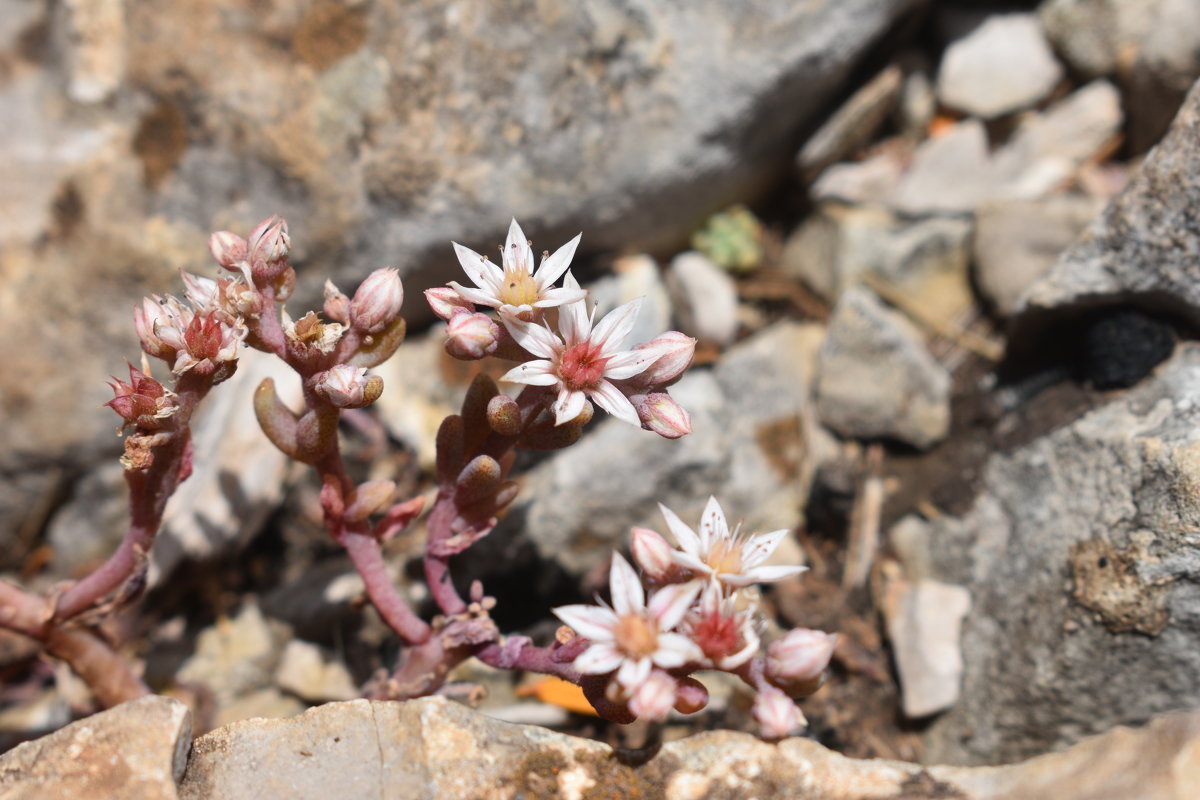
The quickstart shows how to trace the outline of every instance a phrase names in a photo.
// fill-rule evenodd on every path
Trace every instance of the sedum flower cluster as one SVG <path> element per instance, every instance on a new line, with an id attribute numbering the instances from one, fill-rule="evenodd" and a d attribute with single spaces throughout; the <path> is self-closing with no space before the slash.
<path id="1" fill-rule="evenodd" d="M 666 391 L 691 364 L 696 340 L 675 331 L 623 350 L 642 302 L 640 298 L 620 306 L 596 322 L 594 307 L 589 314 L 585 292 L 568 270 L 581 236 L 577 236 L 552 254 L 545 253 L 536 269 L 532 249 L 515 218 L 511 223 L 499 266 L 465 246 L 454 243 L 456 255 L 474 287 L 465 287 L 457 282 L 425 292 L 433 311 L 448 323 L 447 352 L 465 361 L 494 355 L 521 362 L 500 379 L 517 396 L 527 386 L 545 390 L 556 427 L 591 418 L 592 402 L 617 418 L 672 439 L 691 433 L 691 417 Z M 497 320 L 478 310 L 478 306 L 497 310 Z M 553 285 L 562 276 L 563 286 Z"/>
<path id="2" fill-rule="evenodd" d="M 736 673 L 757 691 L 753 711 L 765 736 L 772 739 L 788 735 L 804 724 L 804 717 L 793 701 L 817 690 L 837 639 L 818 631 L 797 628 L 772 644 L 760 658 L 760 632 L 765 625 L 757 613 L 756 599 L 743 591 L 754 584 L 778 581 L 802 573 L 804 566 L 763 566 L 788 531 L 745 536 L 738 527 L 731 529 L 717 500 L 710 498 L 703 512 L 698 530 L 691 529 L 672 510 L 659 506 L 677 546 L 652 529 L 634 528 L 631 549 L 642 576 L 619 554 L 614 554 L 610 574 L 611 605 L 572 605 L 554 609 L 555 614 L 590 645 L 575 659 L 575 667 L 583 674 L 606 676 L 605 694 L 614 703 L 626 703 L 635 717 L 662 719 L 672 710 L 697 711 L 697 685 L 690 674 L 707 669 Z"/>

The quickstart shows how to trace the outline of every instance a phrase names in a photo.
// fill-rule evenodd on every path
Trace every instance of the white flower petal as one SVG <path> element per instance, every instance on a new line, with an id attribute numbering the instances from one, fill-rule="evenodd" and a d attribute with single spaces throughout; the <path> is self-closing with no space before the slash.
<path id="1" fill-rule="evenodd" d="M 675 633 L 659 634 L 658 641 L 658 648 L 652 657 L 653 662 L 663 668 L 672 668 L 681 666 L 690 661 L 699 661 L 703 656 L 697 645 L 685 636 Z"/>
<path id="2" fill-rule="evenodd" d="M 529 385 L 550 386 L 558 384 L 559 378 L 554 374 L 552 362 L 545 360 L 535 360 L 518 365 L 507 372 L 499 380 L 503 382 L 518 383 Z"/>
<path id="3" fill-rule="evenodd" d="M 558 324 L 565 346 L 571 347 L 587 339 L 591 333 L 591 321 L 587 311 L 585 301 L 581 299 L 577 302 L 565 304 L 559 308 L 559 320 Z M 564 281 L 564 288 L 571 290 L 581 289 L 572 274 L 568 272 Z"/>
<path id="4" fill-rule="evenodd" d="M 501 314 L 501 322 L 520 346 L 537 357 L 548 359 L 553 359 L 562 348 L 562 343 L 549 329 L 539 323 L 527 322 L 509 315 Z"/>
<path id="5" fill-rule="evenodd" d="M 634 569 L 620 553 L 614 553 L 610 568 L 610 590 L 612 598 L 613 609 L 618 616 L 640 613 L 646 609 L 644 590 L 640 579 Z"/>
<path id="6" fill-rule="evenodd" d="M 730 539 L 730 532 L 722 509 L 714 497 L 710 496 L 702 513 L 699 528 L 699 536 L 703 547 L 706 552 L 712 548 L 716 542 Z"/>
<path id="7" fill-rule="evenodd" d="M 638 298 L 615 309 L 609 313 L 596 325 L 591 338 L 594 343 L 600 345 L 602 351 L 606 356 L 616 353 L 633 328 L 639 310 L 642 303 L 642 298 Z"/>
<path id="8" fill-rule="evenodd" d="M 634 426 L 641 427 L 641 422 L 636 410 L 626 396 L 613 384 L 606 380 L 601 380 L 597 386 L 587 391 L 587 395 L 611 415 Z"/>
<path id="9" fill-rule="evenodd" d="M 533 256 L 528 239 L 514 217 L 510 224 L 505 244 L 504 259 L 506 263 L 511 263 L 514 268 L 532 275 L 533 271 Z"/>
<path id="10" fill-rule="evenodd" d="M 652 662 L 650 658 L 641 658 L 636 660 L 628 659 L 621 664 L 616 677 L 619 684 L 628 692 L 634 692 L 646 679 L 652 670 Z"/>
<path id="11" fill-rule="evenodd" d="M 613 642 L 613 630 L 619 621 L 613 611 L 604 607 L 582 604 L 575 604 L 552 609 L 553 613 L 577 634 L 594 642 Z"/>
<path id="12" fill-rule="evenodd" d="M 743 549 L 742 564 L 746 567 L 754 567 L 761 563 L 773 553 L 780 543 L 790 532 L 786 529 L 782 529 L 767 533 L 751 536 Z"/>
<path id="13" fill-rule="evenodd" d="M 682 550 L 695 557 L 699 557 L 701 553 L 700 547 L 701 543 L 694 531 L 688 526 L 672 511 L 663 505 L 659 504 L 660 510 L 664 517 L 671 532 Z"/>
<path id="14" fill-rule="evenodd" d="M 605 367 L 605 376 L 611 379 L 619 380 L 628 378 L 643 372 L 660 359 L 666 350 L 666 346 L 619 352 L 609 357 Z"/>
<path id="15" fill-rule="evenodd" d="M 588 294 L 587 290 L 581 289 L 570 289 L 563 287 L 549 289 L 540 293 L 540 298 L 533 305 L 538 308 L 547 308 L 565 305 L 571 303 L 581 302 Z"/>
<path id="16" fill-rule="evenodd" d="M 805 572 L 809 568 L 802 566 L 759 566 L 745 571 L 744 575 L 753 582 L 763 583 L 779 581 Z"/>
<path id="17" fill-rule="evenodd" d="M 539 290 L 544 290 L 555 282 L 568 268 L 583 234 L 580 233 L 566 244 L 559 248 L 542 262 L 534 276 L 535 282 Z"/>
<path id="18" fill-rule="evenodd" d="M 592 675 L 605 674 L 616 670 L 624 660 L 624 656 L 609 642 L 600 642 L 592 645 L 574 660 L 573 665 L 580 673 Z"/>
<path id="19" fill-rule="evenodd" d="M 573 420 L 582 413 L 587 402 L 587 397 L 583 392 L 570 390 L 563 386 L 560 390 L 554 406 L 555 420 L 555 425 L 561 425 Z"/>
<path id="20" fill-rule="evenodd" d="M 452 281 L 448 285 L 458 293 L 462 297 L 468 301 L 477 305 L 481 305 L 496 308 L 502 303 L 491 293 L 488 290 L 466 287 Z"/>
<path id="21" fill-rule="evenodd" d="M 700 558 L 690 553 L 680 550 L 675 550 L 670 555 L 671 559 L 676 563 L 686 568 L 698 573 L 711 576 L 715 573 L 712 568 Z"/>
<path id="22" fill-rule="evenodd" d="M 686 584 L 676 584 L 668 586 L 658 591 L 650 600 L 648 609 L 658 623 L 660 630 L 668 631 L 674 628 L 682 619 L 692 605 L 701 589 L 702 585 L 701 581 L 692 581 Z"/>
<path id="23" fill-rule="evenodd" d="M 452 243 L 453 247 L 461 265 L 468 276 L 476 286 L 489 292 L 493 297 L 497 296 L 502 278 L 502 271 L 483 256 L 468 248 L 457 243 Z"/>

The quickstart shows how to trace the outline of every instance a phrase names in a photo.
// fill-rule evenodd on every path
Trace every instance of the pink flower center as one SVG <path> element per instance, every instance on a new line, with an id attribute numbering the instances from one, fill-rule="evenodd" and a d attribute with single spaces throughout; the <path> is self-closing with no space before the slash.
<path id="1" fill-rule="evenodd" d="M 559 376 L 568 389 L 576 391 L 594 387 L 602 380 L 608 358 L 601 356 L 601 347 L 587 340 L 564 350 L 559 360 L 558 369 Z"/>
<path id="2" fill-rule="evenodd" d="M 621 652 L 627 656 L 635 658 L 650 657 L 658 648 L 658 636 L 656 627 L 640 615 L 627 615 L 621 617 L 614 630 L 614 643 Z"/>
<path id="3" fill-rule="evenodd" d="M 732 654 L 739 649 L 740 639 L 737 621 L 734 617 L 727 617 L 717 612 L 705 614 L 692 628 L 692 639 L 699 646 L 706 657 L 715 660 Z"/>

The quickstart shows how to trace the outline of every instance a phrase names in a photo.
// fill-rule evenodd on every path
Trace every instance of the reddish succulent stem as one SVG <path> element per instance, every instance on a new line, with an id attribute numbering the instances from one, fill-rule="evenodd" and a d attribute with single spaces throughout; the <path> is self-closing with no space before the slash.
<path id="1" fill-rule="evenodd" d="M 427 585 L 431 595 L 443 614 L 451 616 L 463 613 L 467 609 L 467 605 L 455 588 L 449 568 L 448 557 L 436 555 L 431 552 L 433 545 L 452 536 L 451 524 L 457 513 L 452 488 L 443 487 L 439 492 L 427 521 L 428 530 L 424 568 Z"/>
<path id="2" fill-rule="evenodd" d="M 346 530 L 341 537 L 341 541 L 365 584 L 368 597 L 386 623 L 408 644 L 417 645 L 427 642 L 432 634 L 431 627 L 415 614 L 393 584 L 387 572 L 379 543 L 372 535 Z"/>
<path id="3" fill-rule="evenodd" d="M 61 627 L 52 629 L 43 642 L 48 653 L 65 661 L 80 678 L 90 687 L 96 700 L 103 706 L 108 708 L 150 693 L 149 689 L 131 670 L 125 660 L 121 657 L 96 634 L 83 628 Z"/>

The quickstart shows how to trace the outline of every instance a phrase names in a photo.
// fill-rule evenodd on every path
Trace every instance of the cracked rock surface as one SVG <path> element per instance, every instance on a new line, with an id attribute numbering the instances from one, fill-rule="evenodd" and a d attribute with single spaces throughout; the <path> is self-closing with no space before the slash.
<path id="1" fill-rule="evenodd" d="M 1142 730 L 1118 729 L 1067 750 L 1007 767 L 965 768 L 846 758 L 809 739 L 792 738 L 773 745 L 742 733 L 711 731 L 663 745 L 657 752 L 619 754 L 601 743 L 539 728 L 497 721 L 439 697 L 399 703 L 360 700 L 324 705 L 287 720 L 243 720 L 195 739 L 183 772 L 190 720 L 185 705 L 170 699 L 150 696 L 88 718 L 0 756 L 0 798 L 142 798 L 172 800 L 320 799 L 343 797 L 416 800 L 515 800 L 519 798 L 662 798 L 668 800 L 799 798 L 830 800 L 957 798 L 964 800 L 1078 800 L 1091 799 L 1185 800 L 1200 772 L 1200 714 L 1176 714 L 1158 719 Z"/>

